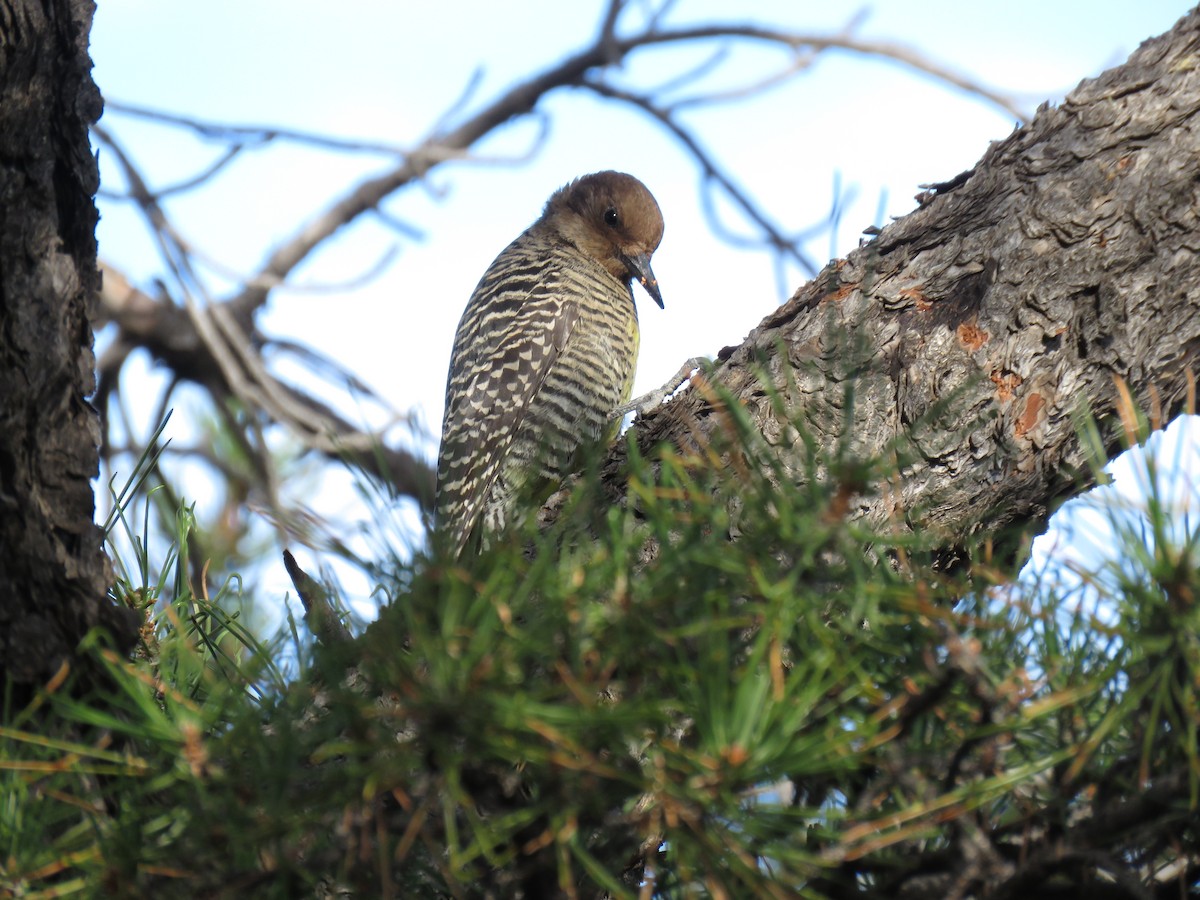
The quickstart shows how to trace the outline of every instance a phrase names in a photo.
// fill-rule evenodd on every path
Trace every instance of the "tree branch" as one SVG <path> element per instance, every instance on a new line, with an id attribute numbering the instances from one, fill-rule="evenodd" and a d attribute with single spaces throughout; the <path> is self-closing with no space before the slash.
<path id="1" fill-rule="evenodd" d="M 1200 109 L 1200 75 L 1185 61 L 1200 33 L 1200 14 L 1193 13 L 1173 32 L 1143 46 L 1127 64 L 1081 85 L 1056 109 L 1044 109 L 1032 123 L 992 147 L 974 170 L 932 192 L 923 208 L 883 228 L 872 242 L 827 268 L 754 329 L 742 345 L 722 350 L 717 368 L 705 376 L 715 390 L 686 392 L 635 425 L 643 453 L 662 441 L 692 453 L 719 435 L 724 392 L 751 412 L 795 479 L 804 480 L 804 465 L 790 455 L 767 396 L 774 391 L 803 416 L 821 442 L 847 441 L 866 454 L 895 455 L 905 465 L 900 494 L 857 498 L 856 513 L 911 529 L 936 529 L 950 545 L 966 534 L 998 533 L 1011 523 L 1044 523 L 1059 500 L 1093 484 L 1088 452 L 1077 435 L 1076 416 L 1087 409 L 1108 423 L 1103 438 L 1108 452 L 1119 450 L 1126 433 L 1117 421 L 1123 381 L 1141 404 L 1162 409 L 1161 421 L 1190 410 L 1200 346 L 1200 270 L 1193 237 L 1200 229 L 1189 170 L 1177 161 L 1200 153 L 1200 141 L 1189 124 Z M 617 485 L 624 449 L 618 447 L 605 474 Z M 937 418 L 949 402 L 954 426 Z M 853 384 L 853 406 L 844 406 L 846 384 Z"/>

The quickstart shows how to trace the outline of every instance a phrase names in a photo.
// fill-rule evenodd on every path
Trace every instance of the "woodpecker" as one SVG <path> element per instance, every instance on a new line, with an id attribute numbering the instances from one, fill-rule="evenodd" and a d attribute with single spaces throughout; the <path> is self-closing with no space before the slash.
<path id="1" fill-rule="evenodd" d="M 436 529 L 456 556 L 469 546 L 479 549 L 491 535 L 522 519 L 517 503 L 538 485 L 556 483 L 572 472 L 580 449 L 616 433 L 613 410 L 630 398 L 639 344 L 639 330 L 631 283 L 636 279 L 661 309 L 664 305 L 650 261 L 661 240 L 664 223 L 656 200 L 639 180 L 621 172 L 605 171 L 578 178 L 551 194 L 540 217 L 493 261 L 473 292 L 456 331 L 447 381 L 445 410 L 437 470 Z"/>

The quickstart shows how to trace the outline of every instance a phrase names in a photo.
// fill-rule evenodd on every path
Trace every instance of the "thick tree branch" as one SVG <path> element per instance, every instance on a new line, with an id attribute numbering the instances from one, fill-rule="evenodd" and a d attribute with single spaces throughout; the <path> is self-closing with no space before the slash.
<path id="1" fill-rule="evenodd" d="M 1075 415 L 1088 410 L 1110 423 L 1104 438 L 1109 452 L 1119 448 L 1125 432 L 1115 420 L 1124 383 L 1143 407 L 1158 406 L 1164 419 L 1188 410 L 1200 345 L 1200 210 L 1191 160 L 1200 155 L 1200 72 L 1190 62 L 1200 40 L 1200 13 L 1192 12 L 1173 32 L 1147 43 L 1124 65 L 1080 86 L 1065 101 L 990 148 L 976 168 L 926 196 L 922 208 L 885 228 L 868 244 L 825 270 L 761 323 L 740 346 L 725 349 L 709 379 L 746 406 L 795 479 L 803 478 L 802 461 L 789 455 L 785 423 L 777 422 L 767 390 L 778 391 L 829 448 L 847 436 L 863 453 L 908 456 L 899 493 L 860 501 L 858 512 L 914 528 L 939 530 L 949 543 L 966 534 L 996 531 L 1014 522 L 1044 522 L 1059 500 L 1092 484 L 1088 455 L 1077 434 Z M 715 392 L 691 390 L 636 425 L 644 450 L 664 441 L 686 450 L 710 441 L 722 424 Z M 957 427 L 936 420 L 939 406 L 948 402 Z M 616 479 L 624 449 L 618 447 L 609 474 Z M 847 385 L 852 384 L 853 406 L 845 406 Z"/>

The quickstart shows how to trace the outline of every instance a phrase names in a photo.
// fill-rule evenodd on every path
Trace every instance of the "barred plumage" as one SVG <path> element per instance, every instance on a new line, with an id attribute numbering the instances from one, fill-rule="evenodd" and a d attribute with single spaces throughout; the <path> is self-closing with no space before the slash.
<path id="1" fill-rule="evenodd" d="M 630 398 L 640 333 L 630 283 L 636 277 L 661 308 L 662 302 L 649 260 L 662 238 L 663 222 L 656 201 L 642 183 L 629 175 L 608 171 L 579 178 L 552 194 L 541 217 L 497 257 L 474 290 L 458 326 L 451 358 L 438 466 L 436 511 L 438 531 L 456 552 L 518 519 L 514 504 L 532 479 L 556 482 L 570 473 L 580 447 L 603 438 L 614 408 Z"/>

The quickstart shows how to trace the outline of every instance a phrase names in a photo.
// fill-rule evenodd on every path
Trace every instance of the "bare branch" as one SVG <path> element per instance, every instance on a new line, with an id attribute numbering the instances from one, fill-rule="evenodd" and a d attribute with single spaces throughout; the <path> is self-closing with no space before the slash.
<path id="1" fill-rule="evenodd" d="M 401 421 L 407 421 L 409 417 L 392 407 L 387 400 L 359 378 L 352 371 L 330 358 L 299 342 L 270 338 L 264 342 L 264 352 L 271 350 L 290 355 L 325 382 L 344 385 L 346 389 L 385 411 L 392 420 L 383 428 L 384 432 Z"/>
<path id="2" fill-rule="evenodd" d="M 730 102 L 737 102 L 766 92 L 776 86 L 786 82 L 811 66 L 822 52 L 832 47 L 810 47 L 792 48 L 792 59 L 789 64 L 759 80 L 727 90 L 708 92 L 672 101 L 669 108 L 674 111 L 691 106 L 710 107 Z M 868 9 L 861 9 L 853 15 L 839 33 L 840 38 L 850 39 L 867 18 Z M 672 90 L 673 86 L 663 86 L 651 92 L 650 96 L 660 96 Z"/>
<path id="3" fill-rule="evenodd" d="M 379 207 L 372 212 L 377 219 L 391 230 L 402 236 L 414 241 L 423 241 L 427 239 L 428 235 L 426 231 L 385 211 Z"/>
<path id="4" fill-rule="evenodd" d="M 245 148 L 245 144 L 233 144 L 224 151 L 221 156 L 195 176 L 173 185 L 158 189 L 153 196 L 157 199 L 190 191 L 202 186 L 224 170 Z M 118 201 L 136 199 L 128 195 L 100 188 L 97 192 L 99 196 Z M 111 136 L 105 141 L 111 143 Z"/>
<path id="5" fill-rule="evenodd" d="M 127 281 L 120 279 L 114 284 L 121 293 L 120 305 L 108 308 L 127 333 L 145 333 L 148 326 L 152 331 L 169 322 L 171 335 L 161 342 L 147 342 L 148 349 L 169 349 L 165 356 L 179 377 L 193 377 L 211 391 L 220 409 L 224 392 L 232 393 L 250 410 L 261 410 L 300 438 L 305 445 L 333 458 L 355 457 L 367 470 L 383 476 L 382 465 L 398 491 L 423 500 L 431 496 L 429 467 L 403 451 L 381 451 L 381 436 L 362 433 L 311 397 L 283 384 L 268 372 L 233 304 L 207 302 L 201 305 L 194 297 L 204 289 L 192 271 L 188 249 L 179 241 L 166 216 L 130 158 L 110 135 L 98 128 L 98 134 L 112 150 L 124 171 L 132 196 L 156 233 L 165 261 L 175 277 L 190 325 L 181 343 L 179 332 L 184 317 L 170 301 L 157 302 L 131 291 Z M 164 314 L 136 323 L 120 316 L 120 312 L 136 309 L 144 317 L 151 308 Z M 141 332 L 129 331 L 140 325 Z"/>
<path id="6" fill-rule="evenodd" d="M 147 219 L 152 230 L 160 230 L 168 227 L 166 217 L 157 201 L 157 197 L 149 188 L 145 180 L 127 152 L 108 130 L 99 125 L 95 125 L 92 130 L 95 135 L 110 149 L 122 170 L 127 182 L 127 195 L 139 208 Z"/>
<path id="7" fill-rule="evenodd" d="M 699 41 L 722 38 L 742 38 L 750 41 L 785 46 L 795 50 L 805 49 L 816 50 L 838 49 L 892 62 L 960 89 L 985 101 L 1011 115 L 1020 123 L 1028 122 L 1030 116 L 1011 95 L 998 91 L 951 67 L 934 61 L 915 49 L 895 42 L 859 39 L 849 35 L 818 35 L 787 32 L 751 24 L 722 23 L 713 25 L 652 32 L 619 41 L 623 53 L 656 44 Z"/>
<path id="8" fill-rule="evenodd" d="M 706 181 L 717 183 L 751 221 L 759 227 L 766 237 L 766 243 L 781 254 L 791 257 L 810 276 L 816 273 L 818 267 L 800 248 L 797 242 L 785 235 L 723 170 L 693 135 L 673 118 L 668 110 L 656 106 L 649 98 L 619 89 L 600 82 L 586 81 L 585 86 L 602 96 L 623 101 L 642 110 L 657 120 L 680 141 L 701 166 Z M 710 221 L 714 221 L 710 207 Z"/>
<path id="9" fill-rule="evenodd" d="M 816 52 L 803 55 L 797 54 L 789 64 L 758 80 L 722 91 L 717 91 L 700 94 L 672 101 L 670 107 L 673 111 L 691 107 L 710 107 L 722 104 L 738 102 L 765 92 L 776 86 L 783 84 L 811 66 L 816 58 Z"/>
<path id="10" fill-rule="evenodd" d="M 649 14 L 647 26 L 649 30 L 656 30 L 662 21 L 677 4 L 677 0 L 664 0 L 661 4 Z"/>
<path id="11" fill-rule="evenodd" d="M 383 251 L 375 262 L 371 263 L 361 272 L 339 281 L 307 282 L 265 282 L 258 276 L 252 276 L 225 264 L 192 246 L 188 246 L 188 251 L 195 261 L 203 265 L 205 269 L 246 286 L 258 287 L 268 291 L 280 287 L 286 287 L 288 292 L 307 295 L 337 293 L 345 293 L 364 287 L 381 277 L 397 259 L 400 253 L 400 245 L 394 243 Z M 245 320 L 247 316 L 239 315 L 239 320 Z"/>
<path id="12" fill-rule="evenodd" d="M 463 90 L 458 97 L 439 117 L 430 130 L 430 134 L 435 135 L 441 134 L 445 128 L 467 108 L 482 84 L 484 75 L 483 67 L 476 67 L 472 72 Z"/>
<path id="13" fill-rule="evenodd" d="M 591 70 L 616 65 L 636 50 L 663 44 L 690 43 L 732 38 L 787 47 L 793 51 L 839 49 L 886 59 L 945 82 L 988 101 L 1023 121 L 1025 117 L 1011 98 L 927 58 L 912 49 L 889 42 L 859 40 L 846 34 L 816 35 L 788 32 L 756 25 L 727 23 L 665 30 L 657 28 L 662 15 L 652 17 L 646 29 L 625 38 L 616 34 L 617 21 L 626 4 L 620 0 L 614 0 L 607 6 L 598 38 L 593 44 L 543 72 L 510 88 L 504 95 L 449 131 L 443 131 L 442 122 L 433 134 L 405 155 L 403 162 L 390 172 L 364 182 L 303 225 L 297 233 L 274 251 L 262 269 L 234 301 L 239 315 L 247 315 L 266 300 L 264 285 L 280 282 L 324 240 L 366 211 L 374 209 L 390 194 L 424 177 L 431 170 L 448 159 L 461 158 L 478 141 L 504 123 L 533 112 L 543 96 L 559 87 L 596 85 L 586 77 Z"/>
<path id="14" fill-rule="evenodd" d="M 597 39 L 597 45 L 604 48 L 615 57 L 618 52 L 616 46 L 616 25 L 625 6 L 625 0 L 609 0 Z"/>
<path id="15" fill-rule="evenodd" d="M 105 98 L 106 112 L 114 112 L 145 120 L 154 121 L 186 129 L 203 138 L 227 143 L 241 147 L 268 144 L 277 141 L 284 141 L 341 152 L 373 154 L 404 157 L 408 151 L 402 145 L 336 137 L 327 134 L 267 125 L 240 125 L 216 122 L 168 112 L 144 106 Z"/>
<path id="16" fill-rule="evenodd" d="M 111 392 L 122 363 L 132 346 L 141 346 L 166 363 L 177 376 L 194 381 L 209 390 L 218 406 L 229 393 L 237 394 L 250 408 L 263 409 L 311 448 L 334 460 L 350 459 L 398 493 L 425 502 L 432 496 L 433 478 L 430 466 L 407 451 L 384 447 L 381 434 L 363 433 L 316 399 L 278 381 L 259 363 L 244 367 L 242 362 L 258 356 L 243 332 L 234 329 L 222 304 L 213 304 L 223 324 L 219 332 L 208 313 L 200 309 L 198 316 L 189 315 L 165 298 L 157 300 L 131 286 L 120 273 L 103 263 L 104 283 L 100 299 L 106 320 L 116 324 L 120 335 L 102 359 L 101 371 L 106 374 L 107 392 Z M 307 359 L 311 367 L 342 371 L 335 363 L 308 350 Z M 379 404 L 383 400 L 355 379 L 347 384 Z M 269 342 L 304 357 L 300 347 L 286 342 Z M 200 330 L 208 332 L 209 341 L 202 340 Z M 230 384 L 230 378 L 236 379 L 239 391 Z"/>

